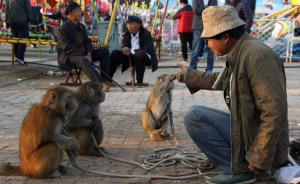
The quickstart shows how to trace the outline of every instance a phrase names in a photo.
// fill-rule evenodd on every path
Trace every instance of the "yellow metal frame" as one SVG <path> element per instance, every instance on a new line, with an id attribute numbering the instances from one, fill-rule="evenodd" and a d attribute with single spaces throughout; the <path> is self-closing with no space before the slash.
<path id="1" fill-rule="evenodd" d="M 14 56 L 15 48 L 15 44 L 23 44 L 30 45 L 28 44 L 45 45 L 49 45 L 54 46 L 58 43 L 52 40 L 40 40 L 34 39 L 18 38 L 0 38 L 0 43 L 7 43 L 12 44 L 12 55 L 11 53 L 12 59 L 12 63 L 14 66 L 15 62 Z"/>
<path id="2" fill-rule="evenodd" d="M 104 44 L 107 48 L 109 45 L 109 39 L 113 23 L 115 22 L 117 11 L 119 4 L 119 0 L 116 0 L 114 4 L 114 6 L 111 17 L 111 20 L 110 20 L 107 32 L 104 43 Z"/>
<path id="3" fill-rule="evenodd" d="M 24 44 L 28 45 L 32 44 L 37 45 L 43 45 L 56 46 L 57 44 L 58 43 L 53 40 L 47 40 L 37 39 L 19 38 L 0 38 L 0 43 L 7 43 L 12 44 L 12 63 L 13 65 L 15 61 L 14 56 L 15 48 L 15 44 Z M 98 36 L 90 36 L 89 38 L 92 40 L 98 40 Z"/>
<path id="4" fill-rule="evenodd" d="M 294 14 L 300 11 L 300 6 L 291 6 L 289 7 L 284 9 L 269 15 L 263 17 L 258 20 L 262 20 L 261 21 L 263 20 L 268 19 L 282 18 L 282 17 Z"/>
<path id="5" fill-rule="evenodd" d="M 160 3 L 160 0 L 157 0 L 157 6 L 154 17 L 152 25 L 151 35 L 154 36 L 155 32 L 155 28 L 156 22 L 158 15 Z"/>
<path id="6" fill-rule="evenodd" d="M 300 0 L 291 0 L 291 4 L 294 5 L 300 5 Z"/>
<path id="7" fill-rule="evenodd" d="M 25 44 L 30 45 L 28 44 L 44 45 L 57 45 L 57 42 L 56 42 L 52 40 L 40 40 L 34 39 L 18 38 L 0 38 L 0 42 L 2 43 L 17 44 Z"/>
<path id="8" fill-rule="evenodd" d="M 277 20 L 279 20 L 284 17 L 287 16 L 295 14 L 298 12 L 300 12 L 300 6 L 291 6 L 289 7 L 284 9 L 269 15 L 263 17 L 256 21 L 258 24 L 262 24 L 266 23 L 266 24 L 262 26 L 258 32 L 259 33 L 260 33 L 271 27 Z M 267 20 L 267 24 L 266 22 Z"/>

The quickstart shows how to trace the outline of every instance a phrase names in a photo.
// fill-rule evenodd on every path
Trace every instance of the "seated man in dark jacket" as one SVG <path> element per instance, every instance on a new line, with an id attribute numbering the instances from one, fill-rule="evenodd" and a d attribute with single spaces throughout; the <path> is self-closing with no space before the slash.
<path id="1" fill-rule="evenodd" d="M 112 78 L 117 69 L 120 64 L 122 64 L 122 72 L 128 69 L 130 65 L 130 59 L 132 65 L 135 66 L 136 74 L 137 86 L 142 86 L 144 85 L 143 81 L 145 69 L 145 66 L 152 66 L 152 70 L 153 72 L 157 70 L 157 64 L 158 62 L 153 43 L 151 35 L 148 31 L 144 29 L 142 25 L 142 21 L 139 17 L 135 16 L 129 16 L 127 21 L 127 25 L 128 31 L 124 34 L 122 42 L 122 47 L 121 51 L 117 50 L 113 51 L 111 55 L 111 76 Z"/>
<path id="2" fill-rule="evenodd" d="M 105 89 L 107 89 L 111 83 L 103 72 L 109 74 L 109 51 L 105 48 L 93 49 L 90 38 L 89 39 L 84 25 L 80 23 L 82 16 L 82 12 L 79 5 L 74 2 L 68 5 L 65 12 L 69 19 L 61 26 L 61 35 L 58 39 L 58 59 L 59 63 L 62 68 L 70 66 L 70 64 L 82 69 L 83 71 L 91 81 L 99 82 L 103 83 Z M 102 71 L 101 76 L 93 66 L 93 62 L 97 62 L 95 61 L 100 61 L 100 67 Z"/>

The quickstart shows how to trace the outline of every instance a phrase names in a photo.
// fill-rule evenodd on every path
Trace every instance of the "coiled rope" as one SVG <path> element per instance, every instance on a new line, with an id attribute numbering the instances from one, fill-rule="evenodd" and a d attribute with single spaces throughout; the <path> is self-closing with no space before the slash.
<path id="1" fill-rule="evenodd" d="M 201 170 L 203 165 L 206 161 L 204 155 L 198 152 L 187 152 L 177 147 L 169 148 L 164 148 L 156 149 L 153 154 L 148 155 L 144 157 L 144 163 L 140 165 L 140 163 L 119 158 L 108 155 L 101 147 L 97 146 L 98 151 L 105 157 L 113 160 L 134 165 L 144 169 L 148 171 L 160 166 L 170 166 L 175 164 L 180 163 L 187 167 L 196 169 L 197 174 L 193 174 L 180 176 L 174 176 L 152 175 L 132 175 L 120 174 L 108 173 L 100 171 L 96 171 L 88 170 L 81 168 L 76 162 L 76 158 L 75 153 L 70 151 L 66 151 L 69 158 L 71 164 L 76 168 L 84 173 L 88 173 L 96 175 L 111 177 L 124 178 L 142 178 L 157 179 L 180 180 L 185 180 L 207 175 L 207 173 L 202 173 Z M 92 138 L 96 146 L 97 142 L 93 134 L 92 133 Z M 212 174 L 214 173 L 209 173 Z"/>
<path id="2" fill-rule="evenodd" d="M 99 148 L 99 152 L 109 159 L 126 163 L 138 166 L 148 171 L 160 166 L 170 166 L 175 164 L 180 163 L 189 168 L 196 168 L 197 174 L 186 175 L 182 176 L 174 176 L 152 175 L 131 175 L 119 174 L 109 173 L 98 171 L 87 170 L 80 167 L 74 162 L 71 161 L 71 164 L 76 168 L 84 173 L 89 173 L 91 174 L 104 176 L 122 178 L 145 178 L 156 179 L 179 180 L 185 180 L 189 179 L 196 178 L 207 175 L 207 173 L 201 173 L 201 166 L 205 160 L 203 155 L 199 153 L 193 152 L 186 152 L 181 149 L 177 148 L 164 148 L 155 150 L 155 154 L 146 156 L 144 159 L 144 164 L 139 163 L 122 159 L 108 155 L 103 151 Z M 165 151 L 178 151 L 174 154 L 169 153 L 171 152 L 161 153 Z M 209 173 L 212 174 L 214 173 Z"/>
<path id="3" fill-rule="evenodd" d="M 113 160 L 137 166 L 143 169 L 148 171 L 160 166 L 170 166 L 175 164 L 180 163 L 187 167 L 196 169 L 197 173 L 198 174 L 194 174 L 182 176 L 174 176 L 152 175 L 134 175 L 116 174 L 99 171 L 86 170 L 78 166 L 76 162 L 76 158 L 71 153 L 67 153 L 73 166 L 84 173 L 87 173 L 104 176 L 122 178 L 146 178 L 157 179 L 180 180 L 185 180 L 207 175 L 207 173 L 202 173 L 201 170 L 206 162 L 204 155 L 198 152 L 187 152 L 177 147 L 169 148 L 164 148 L 156 149 L 153 154 L 148 155 L 144 156 L 144 162 L 143 164 L 133 161 L 123 159 L 108 155 L 101 147 L 97 146 L 98 151 L 105 157 Z M 95 144 L 97 143 L 95 138 L 92 133 L 92 138 Z M 209 173 L 212 174 L 214 173 Z"/>

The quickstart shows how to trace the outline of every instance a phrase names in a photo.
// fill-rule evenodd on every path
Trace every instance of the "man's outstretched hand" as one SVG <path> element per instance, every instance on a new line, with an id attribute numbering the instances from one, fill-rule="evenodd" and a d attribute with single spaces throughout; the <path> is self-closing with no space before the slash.
<path id="1" fill-rule="evenodd" d="M 186 79 L 186 76 L 188 67 L 186 65 L 180 64 L 179 67 L 180 67 L 180 71 L 176 74 L 176 79 L 180 82 L 184 83 Z"/>

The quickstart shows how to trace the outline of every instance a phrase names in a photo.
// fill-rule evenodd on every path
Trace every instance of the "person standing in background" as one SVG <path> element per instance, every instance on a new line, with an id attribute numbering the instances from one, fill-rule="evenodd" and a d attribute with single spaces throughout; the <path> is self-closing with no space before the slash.
<path id="1" fill-rule="evenodd" d="M 7 0 L 6 3 L 6 10 L 5 8 L 6 16 L 6 21 L 7 25 L 11 28 L 12 36 L 16 38 L 29 38 L 29 26 L 28 24 L 33 21 L 32 13 L 32 9 L 31 4 L 29 0 Z M 14 54 L 16 58 L 16 62 L 17 62 L 21 65 L 25 65 L 24 57 L 26 49 L 26 44 L 14 44 Z"/>
<path id="2" fill-rule="evenodd" d="M 203 29 L 202 14 L 203 10 L 209 6 L 217 6 L 217 0 L 193 0 L 192 3 L 193 10 L 194 12 L 192 28 L 193 30 L 193 42 L 192 55 L 190 65 L 189 67 L 192 69 L 197 70 L 198 56 L 202 56 L 204 48 L 207 43 L 202 37 L 201 39 L 201 34 Z M 208 47 L 207 64 L 206 71 L 210 73 L 213 70 L 214 56 L 213 52 Z"/>
<path id="3" fill-rule="evenodd" d="M 256 3 L 256 0 L 228 0 L 227 3 L 227 4 L 232 6 L 235 7 L 237 11 L 240 18 L 245 22 L 246 22 L 246 29 L 249 34 L 251 31 L 251 27 L 253 23 L 254 16 Z"/>
<path id="4" fill-rule="evenodd" d="M 178 25 L 178 31 L 180 38 L 181 44 L 181 48 L 183 60 L 183 62 L 187 62 L 188 55 L 187 52 L 187 44 L 189 44 L 189 46 L 192 50 L 193 32 L 192 28 L 193 14 L 194 14 L 193 11 L 192 7 L 188 4 L 188 0 L 180 0 L 181 5 L 182 3 L 182 8 L 181 8 L 176 12 L 172 18 L 174 19 L 172 20 L 179 20 Z"/>

